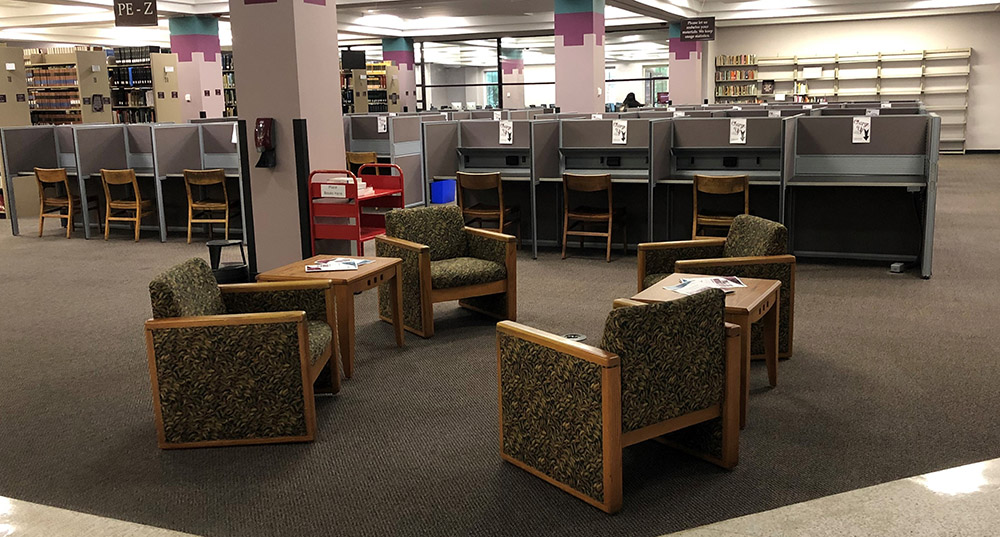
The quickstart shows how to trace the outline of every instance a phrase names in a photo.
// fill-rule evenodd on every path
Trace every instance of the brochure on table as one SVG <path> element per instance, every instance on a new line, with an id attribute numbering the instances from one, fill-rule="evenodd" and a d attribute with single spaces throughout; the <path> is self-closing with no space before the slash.
<path id="1" fill-rule="evenodd" d="M 690 296 L 699 293 L 708 289 L 720 289 L 728 294 L 733 292 L 737 288 L 742 288 L 747 286 L 737 277 L 733 276 L 716 276 L 718 277 L 687 278 L 681 279 L 679 284 L 671 286 L 665 286 L 664 289 Z"/>
<path id="2" fill-rule="evenodd" d="M 357 270 L 359 267 L 374 262 L 368 259 L 336 258 L 330 259 L 318 260 L 315 264 L 305 265 L 305 272 L 310 273 L 321 272 L 348 271 Z"/>

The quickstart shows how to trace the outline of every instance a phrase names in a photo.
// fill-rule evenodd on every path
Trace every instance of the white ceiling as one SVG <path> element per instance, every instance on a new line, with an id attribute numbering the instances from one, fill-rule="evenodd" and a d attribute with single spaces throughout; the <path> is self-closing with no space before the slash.
<path id="1" fill-rule="evenodd" d="M 552 0 L 338 0 L 337 4 L 341 44 L 377 43 L 381 36 L 411 36 L 419 40 L 444 39 L 475 39 L 499 35 L 544 35 L 552 30 Z M 665 22 L 693 16 L 716 16 L 718 26 L 891 17 L 990 11 L 1000 9 L 1000 2 L 979 0 L 922 0 L 877 2 L 864 0 L 607 0 L 607 25 L 609 30 L 654 27 Z M 232 42 L 228 18 L 228 0 L 159 0 L 160 25 L 156 28 L 114 28 L 111 0 L 0 0 L 0 42 L 79 43 L 117 46 L 146 44 L 168 46 L 170 37 L 165 18 L 179 15 L 212 14 L 220 16 L 220 36 L 225 47 Z"/>

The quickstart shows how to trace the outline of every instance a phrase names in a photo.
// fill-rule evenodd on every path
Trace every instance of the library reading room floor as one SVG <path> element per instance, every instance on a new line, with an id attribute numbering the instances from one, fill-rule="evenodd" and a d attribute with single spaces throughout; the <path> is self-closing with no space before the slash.
<path id="1" fill-rule="evenodd" d="M 165 268 L 208 251 L 175 232 L 164 245 L 149 229 L 136 244 L 128 232 L 115 229 L 110 240 L 84 240 L 79 227 L 69 240 L 53 222 L 39 239 L 35 220 L 21 219 L 22 236 L 11 237 L 6 221 L 0 221 L 0 494 L 0 531 L 0 536 L 175 535 L 157 527 L 210 537 L 345 535 L 372 536 L 657 536 L 685 530 L 696 536 L 996 535 L 1000 522 L 996 484 L 1000 478 L 1000 454 L 1000 370 L 995 283 L 1000 260 L 1000 189 L 996 188 L 1000 154 L 942 158 L 933 277 L 890 273 L 886 264 L 799 262 L 795 285 L 795 355 L 779 364 L 779 385 L 769 388 L 763 363 L 752 364 L 748 425 L 740 434 L 740 465 L 728 472 L 650 441 L 624 450 L 624 506 L 612 517 L 499 459 L 495 322 L 445 303 L 435 306 L 436 334 L 428 340 L 407 334 L 405 348 L 396 348 L 391 326 L 378 320 L 375 292 L 356 296 L 356 372 L 336 397 L 317 397 L 317 437 L 314 443 L 166 451 L 157 449 L 142 323 L 150 316 L 148 282 Z M 608 264 L 602 251 L 578 252 L 565 261 L 552 249 L 535 259 L 521 249 L 517 265 L 518 322 L 556 334 L 581 333 L 598 342 L 612 301 L 635 293 L 637 261 L 634 248 L 626 257 L 617 248 Z"/>

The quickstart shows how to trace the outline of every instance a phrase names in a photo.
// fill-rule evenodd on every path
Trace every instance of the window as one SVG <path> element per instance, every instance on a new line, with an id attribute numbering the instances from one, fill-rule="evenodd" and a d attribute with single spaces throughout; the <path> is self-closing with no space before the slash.
<path id="1" fill-rule="evenodd" d="M 490 85 L 485 88 L 485 102 L 487 107 L 499 108 L 499 87 L 496 85 Z M 487 70 L 485 73 L 485 83 L 498 84 L 498 74 L 496 70 Z"/>

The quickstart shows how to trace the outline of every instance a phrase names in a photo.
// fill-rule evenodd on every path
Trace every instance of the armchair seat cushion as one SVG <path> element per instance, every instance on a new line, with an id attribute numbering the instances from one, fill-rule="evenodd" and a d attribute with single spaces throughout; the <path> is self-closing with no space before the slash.
<path id="1" fill-rule="evenodd" d="M 314 365 L 331 342 L 333 337 L 333 332 L 330 326 L 326 322 L 320 321 L 307 321 L 307 328 L 309 340 L 310 365 Z"/>
<path id="2" fill-rule="evenodd" d="M 646 289 L 652 286 L 659 281 L 670 275 L 666 273 L 653 273 L 651 274 L 647 274 L 643 279 L 643 289 Z"/>
<path id="3" fill-rule="evenodd" d="M 507 273 L 505 266 L 495 262 L 469 257 L 456 257 L 456 258 L 437 260 L 430 263 L 432 289 L 447 289 L 466 286 L 489 283 L 506 279 Z"/>

